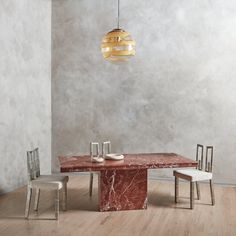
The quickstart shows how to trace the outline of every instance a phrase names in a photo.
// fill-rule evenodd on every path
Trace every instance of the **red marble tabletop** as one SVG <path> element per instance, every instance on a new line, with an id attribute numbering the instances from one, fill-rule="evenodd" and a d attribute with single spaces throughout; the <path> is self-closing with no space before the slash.
<path id="1" fill-rule="evenodd" d="M 169 168 L 188 167 L 197 167 L 197 162 L 188 158 L 182 156 L 174 153 L 142 153 L 140 154 L 123 154 L 125 159 L 118 161 L 110 160 L 106 160 L 101 163 L 92 163 L 89 155 L 65 157 L 61 156 L 59 158 L 61 172 L 71 172 L 94 171 L 109 170 L 113 170 L 143 169 Z"/>

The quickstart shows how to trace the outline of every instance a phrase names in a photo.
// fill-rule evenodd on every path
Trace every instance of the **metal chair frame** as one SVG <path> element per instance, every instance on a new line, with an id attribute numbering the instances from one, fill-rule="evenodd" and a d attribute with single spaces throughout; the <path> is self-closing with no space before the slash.
<path id="1" fill-rule="evenodd" d="M 197 170 L 212 173 L 213 169 L 213 146 L 206 146 L 205 163 L 204 162 L 204 146 L 200 144 L 197 144 L 196 155 L 196 161 L 198 162 L 198 166 L 196 168 Z M 199 182 L 197 181 L 193 181 L 191 177 L 191 176 L 186 175 L 179 173 L 177 172 L 179 171 L 174 171 L 175 181 L 175 203 L 179 202 L 178 201 L 179 195 L 179 178 L 181 178 L 190 181 L 190 208 L 193 209 L 194 207 L 194 182 L 196 183 L 197 197 L 198 200 L 200 200 L 200 189 Z M 213 183 L 212 179 L 209 179 L 210 186 L 211 198 L 212 205 L 215 205 L 215 199 Z"/>
<path id="2" fill-rule="evenodd" d="M 53 189 L 55 192 L 56 197 L 55 198 L 55 218 L 52 218 L 57 220 L 59 216 L 59 190 L 62 189 L 63 193 L 63 199 L 62 204 L 63 210 L 66 210 L 67 194 L 67 188 L 68 176 L 63 177 L 59 176 L 47 175 L 42 175 L 41 176 L 40 171 L 39 149 L 37 148 L 36 148 L 35 149 L 31 151 L 27 151 L 27 160 L 28 178 L 27 195 L 25 211 L 25 218 L 29 220 L 30 204 L 31 204 L 32 192 L 33 189 L 36 189 L 34 208 L 34 209 L 37 213 L 38 210 L 40 194 L 40 189 Z M 60 181 L 61 185 L 59 186 L 58 182 L 59 183 Z"/>

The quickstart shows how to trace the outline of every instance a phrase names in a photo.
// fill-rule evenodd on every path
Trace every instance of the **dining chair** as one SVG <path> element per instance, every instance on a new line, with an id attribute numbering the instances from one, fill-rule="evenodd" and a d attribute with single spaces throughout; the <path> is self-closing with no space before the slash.
<path id="1" fill-rule="evenodd" d="M 197 144 L 196 157 L 196 161 L 198 162 L 198 166 L 194 169 L 186 169 L 174 170 L 173 174 L 175 177 L 175 203 L 179 202 L 178 201 L 179 193 L 179 178 L 186 180 L 190 182 L 190 208 L 193 209 L 194 207 L 194 182 L 196 185 L 197 195 L 197 199 L 200 200 L 200 190 L 199 181 L 204 181 L 208 180 L 210 184 L 211 199 L 212 205 L 215 205 L 215 201 L 213 184 L 212 180 L 213 174 L 212 175 L 213 167 L 213 146 L 206 146 L 206 150 L 205 161 L 204 163 L 204 146 L 200 144 Z"/>
<path id="2" fill-rule="evenodd" d="M 99 156 L 99 143 L 95 142 L 91 142 L 90 145 L 90 154 L 91 158 L 94 156 Z M 111 152 L 111 143 L 110 141 L 106 141 L 102 143 L 102 157 L 104 158 L 106 154 L 112 153 Z M 89 190 L 89 194 L 90 198 L 92 196 L 93 184 L 93 180 L 94 174 L 97 172 L 90 172 Z M 96 150 L 95 154 L 94 152 L 94 147 L 95 145 Z"/>
<path id="3" fill-rule="evenodd" d="M 67 183 L 69 179 L 68 176 L 45 175 L 40 175 L 40 170 L 39 149 L 37 148 L 31 151 L 27 151 L 27 160 L 28 178 L 27 193 L 27 197 L 25 211 L 25 219 L 29 219 L 30 206 L 32 195 L 32 190 L 36 189 L 34 208 L 35 211 L 38 211 L 40 193 L 41 189 L 50 190 L 54 190 L 56 195 L 55 200 L 55 218 L 52 218 L 57 220 L 59 216 L 59 190 L 62 190 L 63 194 L 62 193 L 63 196 L 62 207 L 64 211 L 66 210 L 67 202 Z"/>

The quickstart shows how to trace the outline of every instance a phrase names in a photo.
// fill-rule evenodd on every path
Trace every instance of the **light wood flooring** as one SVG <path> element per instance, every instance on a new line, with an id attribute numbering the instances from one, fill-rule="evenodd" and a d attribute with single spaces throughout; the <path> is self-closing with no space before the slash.
<path id="1" fill-rule="evenodd" d="M 209 184 L 201 184 L 201 201 L 195 201 L 195 206 L 194 210 L 189 210 L 189 183 L 180 182 L 180 204 L 174 204 L 174 183 L 170 181 L 149 180 L 148 187 L 148 210 L 140 210 L 113 212 L 97 212 L 97 185 L 95 184 L 93 197 L 89 198 L 88 190 L 89 176 L 82 175 L 70 177 L 68 188 L 68 210 L 65 212 L 60 211 L 59 220 L 24 220 L 24 211 L 26 196 L 26 188 L 21 188 L 13 192 L 0 196 L 0 236 L 47 236 L 51 235 L 70 236 L 88 236 L 92 235 L 97 236 L 117 235 L 122 236 L 147 236 L 151 235 L 160 236 L 210 235 L 219 236 L 236 236 L 236 187 L 222 186 L 215 185 L 216 205 L 211 207 Z M 46 218 L 54 216 L 54 212 L 53 203 L 54 195 L 51 191 L 41 192 L 39 207 L 39 216 L 35 216 L 31 210 L 31 217 L 38 218 Z M 98 183 L 96 177 L 94 183 Z"/>

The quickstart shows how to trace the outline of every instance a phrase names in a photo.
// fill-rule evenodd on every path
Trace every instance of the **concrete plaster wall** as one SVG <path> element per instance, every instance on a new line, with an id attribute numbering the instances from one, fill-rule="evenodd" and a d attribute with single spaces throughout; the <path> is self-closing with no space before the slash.
<path id="1" fill-rule="evenodd" d="M 0 97 L 0 193 L 7 192 L 25 184 L 27 179 L 26 160 L 26 151 L 36 147 L 40 147 L 41 169 L 42 173 L 47 173 L 51 172 L 51 0 L 8 0 L 6 1 L 0 1 Z"/>
<path id="2" fill-rule="evenodd" d="M 52 7 L 52 155 L 52 163 L 53 171 L 58 171 L 57 156 L 74 153 L 89 153 L 89 141 L 96 141 L 111 140 L 113 151 L 122 153 L 151 152 L 176 152 L 195 159 L 195 148 L 197 143 L 215 146 L 215 152 L 214 173 L 216 182 L 236 184 L 236 163 L 235 159 L 236 143 L 236 31 L 236 0 L 157 0 L 151 0 L 121 1 L 121 27 L 130 32 L 137 44 L 137 55 L 128 63 L 116 65 L 104 61 L 100 52 L 100 43 L 104 34 L 116 27 L 116 1 L 104 0 L 52 0 Z M 171 171 L 154 170 L 150 175 L 160 177 L 172 177 Z"/>

